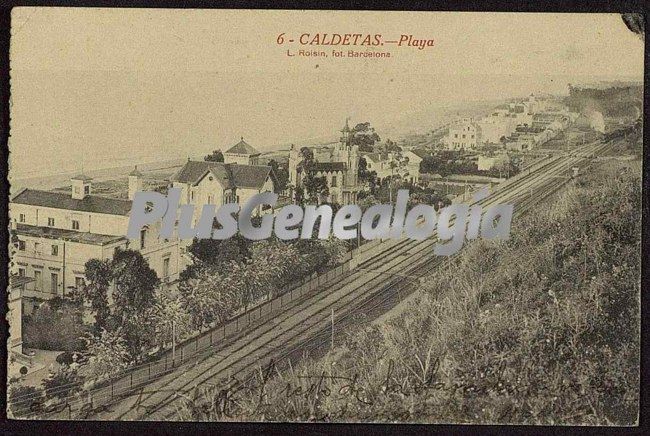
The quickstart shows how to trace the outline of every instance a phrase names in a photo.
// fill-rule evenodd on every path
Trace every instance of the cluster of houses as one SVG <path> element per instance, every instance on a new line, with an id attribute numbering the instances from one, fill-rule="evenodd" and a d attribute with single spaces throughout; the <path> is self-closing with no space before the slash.
<path id="1" fill-rule="evenodd" d="M 478 120 L 471 118 L 462 118 L 450 126 L 448 135 L 444 139 L 445 147 L 452 150 L 475 150 L 487 145 L 498 145 L 505 146 L 508 150 L 519 151 L 530 150 L 540 146 L 556 136 L 576 120 L 579 114 L 570 112 L 555 98 L 548 96 L 541 96 L 537 97 L 531 94 L 526 100 L 506 104 L 498 106 L 488 115 Z"/>
<path id="2" fill-rule="evenodd" d="M 176 234 L 169 238 L 160 238 L 160 222 L 144 227 L 136 240 L 126 237 L 133 196 L 143 187 L 143 175 L 136 167 L 128 176 L 128 199 L 93 194 L 93 179 L 83 174 L 71 177 L 71 191 L 52 191 L 32 189 L 22 189 L 13 196 L 9 205 L 12 245 L 10 272 L 10 299 L 11 333 L 10 350 L 17 356 L 22 356 L 21 321 L 23 314 L 30 314 L 41 302 L 57 297 L 66 297 L 85 284 L 85 263 L 91 259 L 111 259 L 117 249 L 131 249 L 139 251 L 163 283 L 173 283 L 191 261 L 185 251 L 191 241 L 180 241 Z M 188 160 L 172 177 L 169 185 L 182 190 L 181 204 L 196 204 L 199 211 L 202 205 L 211 204 L 218 206 L 230 202 L 243 202 L 257 193 L 274 190 L 275 178 L 270 166 L 258 165 L 260 153 L 248 144 L 243 139 L 224 153 L 224 162 L 213 162 Z"/>
<path id="3" fill-rule="evenodd" d="M 43 302 L 56 297 L 65 298 L 86 284 L 85 265 L 89 259 L 111 260 L 117 249 L 130 249 L 139 251 L 164 284 L 173 284 L 191 261 L 186 250 L 191 241 L 180 240 L 175 232 L 170 238 L 160 238 L 160 222 L 145 226 L 135 240 L 126 237 L 134 193 L 143 189 L 144 174 L 135 167 L 128 175 L 128 198 L 119 198 L 93 193 L 93 179 L 82 173 L 70 178 L 70 191 L 54 191 L 26 188 L 12 196 L 9 206 L 12 246 L 10 273 L 11 352 L 22 357 L 21 320 Z M 242 139 L 223 153 L 225 162 L 187 160 L 170 179 L 167 186 L 181 189 L 181 204 L 195 204 L 195 226 L 203 205 L 214 204 L 217 208 L 224 204 L 235 202 L 242 204 L 258 192 L 276 192 L 277 179 L 272 167 L 262 163 L 261 153 Z M 351 131 L 346 121 L 338 142 L 329 146 L 313 148 L 314 163 L 307 169 L 300 163 L 302 159 L 297 148 L 291 147 L 288 165 L 290 187 L 300 187 L 308 172 L 326 179 L 330 195 L 322 201 L 353 205 L 361 188 L 358 175 L 359 158 L 366 158 L 369 169 L 382 178 L 398 174 L 413 181 L 418 181 L 420 156 L 410 152 L 400 156 L 389 153 L 360 153 L 357 146 L 352 144 Z M 269 213 L 273 210 L 259 208 L 258 214 Z"/>

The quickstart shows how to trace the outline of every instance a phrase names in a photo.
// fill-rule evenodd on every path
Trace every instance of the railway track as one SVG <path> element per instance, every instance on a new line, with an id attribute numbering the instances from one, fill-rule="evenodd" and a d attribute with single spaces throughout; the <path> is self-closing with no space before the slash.
<path id="1" fill-rule="evenodd" d="M 408 295 L 417 287 L 413 285 L 448 260 L 433 255 L 433 246 L 439 241 L 433 237 L 424 241 L 404 240 L 385 242 L 386 248 L 361 264 L 340 282 L 297 302 L 268 323 L 254 326 L 231 343 L 220 349 L 209 350 L 174 369 L 135 393 L 111 405 L 112 409 L 90 415 L 76 417 L 95 419 L 168 419 L 176 413 L 175 404 L 197 387 L 209 384 L 223 386 L 241 383 L 253 369 L 266 365 L 272 358 L 276 363 L 299 351 L 314 350 L 326 343 L 330 333 L 328 328 L 332 309 L 337 315 L 336 322 L 339 329 L 351 322 L 360 311 L 370 311 L 390 305 L 396 294 Z M 523 213 L 562 184 L 557 179 L 584 158 L 578 151 L 592 154 L 607 144 L 587 144 L 568 158 L 553 157 L 525 175 L 513 181 L 478 203 L 484 207 L 503 202 L 514 202 L 517 215 Z M 100 404 L 107 399 L 95 398 Z"/>

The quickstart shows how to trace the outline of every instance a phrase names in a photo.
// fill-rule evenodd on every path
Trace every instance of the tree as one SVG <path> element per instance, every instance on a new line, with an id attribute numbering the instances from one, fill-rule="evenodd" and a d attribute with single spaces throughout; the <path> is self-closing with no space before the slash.
<path id="1" fill-rule="evenodd" d="M 112 332 L 102 329 L 99 336 L 88 335 L 86 339 L 87 343 L 87 349 L 88 363 L 81 367 L 80 371 L 88 378 L 94 378 L 109 377 L 127 368 L 132 361 L 128 348 L 121 329 Z"/>
<path id="2" fill-rule="evenodd" d="M 237 306 L 246 310 L 250 304 L 254 302 L 264 295 L 267 291 L 266 287 L 267 283 L 267 272 L 263 270 L 265 266 L 249 261 L 241 263 L 231 262 L 229 267 L 230 273 L 222 277 L 222 282 L 223 286 L 236 292 Z"/>
<path id="3" fill-rule="evenodd" d="M 110 310 L 108 304 L 108 291 L 112 278 L 111 260 L 90 259 L 86 262 L 84 275 L 87 281 L 86 285 L 77 290 L 79 299 L 89 304 L 95 319 L 95 327 L 97 331 L 107 327 L 110 315 Z"/>
<path id="4" fill-rule="evenodd" d="M 26 347 L 49 350 L 66 351 L 77 351 L 82 350 L 85 342 L 81 339 L 86 332 L 82 319 L 82 311 L 78 306 L 69 303 L 61 305 L 58 310 L 54 310 L 46 303 L 37 308 L 25 321 L 23 329 L 23 340 Z"/>
<path id="5" fill-rule="evenodd" d="M 380 141 L 380 137 L 375 131 L 375 129 L 371 127 L 369 122 L 364 122 L 356 125 L 351 131 L 350 135 L 351 139 L 350 140 L 352 145 L 356 145 L 359 147 L 359 151 L 364 152 L 372 152 L 374 144 Z"/>
<path id="6" fill-rule="evenodd" d="M 43 396 L 44 392 L 42 388 L 26 385 L 11 385 L 8 391 L 8 399 L 7 406 L 13 417 L 20 417 L 39 410 L 42 409 L 44 400 Z"/>
<path id="7" fill-rule="evenodd" d="M 287 283 L 290 270 L 296 268 L 296 264 L 300 262 L 299 258 L 299 254 L 293 245 L 284 242 L 277 239 L 258 241 L 257 243 L 253 244 L 252 257 L 252 263 L 265 274 L 259 279 L 267 290 L 267 294 L 269 299 L 276 295 L 278 290 L 282 288 Z M 294 263 L 289 263 L 290 259 Z"/>
<path id="8" fill-rule="evenodd" d="M 141 315 L 148 309 L 152 307 L 155 301 L 155 292 L 160 282 L 154 270 L 152 270 L 140 252 L 132 250 L 116 250 L 111 264 L 112 276 L 114 280 L 114 315 L 120 323 L 127 322 L 132 316 Z"/>
<path id="9" fill-rule="evenodd" d="M 214 150 L 211 154 L 209 154 L 204 157 L 204 161 L 219 162 L 224 162 L 224 156 L 221 150 L 217 149 L 218 150 Z"/>
<path id="10" fill-rule="evenodd" d="M 82 389 L 83 378 L 74 370 L 67 367 L 62 367 L 58 372 L 52 373 L 42 381 L 42 385 L 45 391 L 45 396 L 49 399 L 63 399 Z"/>
<path id="11" fill-rule="evenodd" d="M 276 179 L 276 184 L 275 188 L 276 192 L 281 192 L 287 189 L 287 186 L 289 178 L 289 174 L 288 170 L 284 167 L 280 167 L 277 161 L 271 159 L 267 164 L 271 167 Z"/>
<path id="12" fill-rule="evenodd" d="M 312 174 L 308 174 L 303 180 L 303 185 L 306 192 L 308 201 L 312 203 L 319 203 L 322 198 L 329 196 L 329 187 L 325 176 L 316 176 Z"/>
<path id="13" fill-rule="evenodd" d="M 228 265 L 230 261 L 240 262 L 250 257 L 250 249 L 251 241 L 245 238 L 240 233 L 236 233 L 233 237 L 224 240 L 210 239 L 195 239 L 188 248 L 188 252 L 194 257 L 194 264 L 181 273 L 181 280 L 193 276 L 197 271 L 206 266 L 210 267 L 214 267 L 217 271 L 221 271 L 224 265 Z"/>
<path id="14" fill-rule="evenodd" d="M 388 152 L 402 153 L 402 148 L 398 146 L 395 142 L 389 139 L 387 139 L 385 145 L 385 151 Z"/>
<path id="15" fill-rule="evenodd" d="M 231 317 L 236 309 L 237 299 L 236 295 L 237 290 L 228 286 L 224 282 L 224 278 L 219 271 L 212 267 L 203 267 L 192 277 L 179 283 L 179 302 L 189 315 L 193 327 L 199 329 L 213 322 L 221 322 Z M 237 265 L 237 262 L 231 261 L 229 262 Z"/>
<path id="16" fill-rule="evenodd" d="M 156 329 L 157 342 L 163 345 L 173 340 L 173 333 L 175 333 L 175 340 L 183 340 L 192 331 L 191 316 L 184 304 L 184 302 L 179 295 L 171 296 L 164 292 L 159 292 L 156 301 L 155 309 L 153 313 L 154 322 Z"/>

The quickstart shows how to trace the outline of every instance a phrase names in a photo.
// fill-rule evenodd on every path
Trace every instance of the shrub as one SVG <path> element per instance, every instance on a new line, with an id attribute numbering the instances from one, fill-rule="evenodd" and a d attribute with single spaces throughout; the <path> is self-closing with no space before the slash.
<path id="1" fill-rule="evenodd" d="M 29 317 L 25 321 L 23 334 L 24 346 L 30 348 L 60 351 L 77 351 L 82 350 L 84 346 L 84 342 L 82 338 L 86 331 L 86 328 L 83 323 L 81 309 L 71 305 L 61 305 L 56 311 L 47 304 L 43 304 Z"/>
<path id="2" fill-rule="evenodd" d="M 10 386 L 8 394 L 8 409 L 14 417 L 21 417 L 40 410 L 42 408 L 44 400 L 43 393 L 43 389 L 31 386 Z"/>

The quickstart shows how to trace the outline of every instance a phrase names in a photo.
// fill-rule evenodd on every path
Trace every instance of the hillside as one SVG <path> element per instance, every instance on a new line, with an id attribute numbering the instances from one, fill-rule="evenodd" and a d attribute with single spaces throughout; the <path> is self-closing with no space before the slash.
<path id="1" fill-rule="evenodd" d="M 337 337 L 337 346 L 323 357 L 303 359 L 297 366 L 277 370 L 272 379 L 262 382 L 262 370 L 256 381 L 233 393 L 226 401 L 216 392 L 209 392 L 179 412 L 178 419 L 227 420 L 405 421 L 466 423 L 632 425 L 638 420 L 639 370 L 641 191 L 639 162 L 605 162 L 526 216 L 513 222 L 512 238 L 506 243 L 479 241 L 468 246 L 449 267 L 432 275 L 401 313 Z"/>

